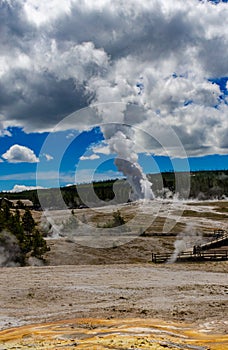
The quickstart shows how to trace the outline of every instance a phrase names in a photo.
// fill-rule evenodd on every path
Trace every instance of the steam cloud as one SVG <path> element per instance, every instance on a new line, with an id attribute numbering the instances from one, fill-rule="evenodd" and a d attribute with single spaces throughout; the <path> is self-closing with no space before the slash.
<path id="1" fill-rule="evenodd" d="M 150 181 L 147 178 L 138 162 L 138 155 L 136 151 L 136 144 L 132 135 L 135 132 L 129 126 L 116 124 L 118 125 L 112 125 L 107 127 L 103 127 L 103 132 L 110 149 L 111 153 L 117 154 L 117 158 L 115 160 L 115 164 L 119 170 L 125 175 L 133 190 L 133 193 L 131 197 L 132 200 L 144 199 L 149 200 L 154 199 L 154 195 L 152 190 Z"/>
<path id="2" fill-rule="evenodd" d="M 0 267 L 8 267 L 19 266 L 18 260 L 20 255 L 20 250 L 18 242 L 15 236 L 10 233 L 6 231 L 2 231 L 0 234 Z"/>
<path id="3" fill-rule="evenodd" d="M 7 231 L 3 230 L 0 234 L 0 267 L 16 267 L 21 266 L 21 251 L 18 240 L 17 239 L 14 235 Z M 31 256 L 27 258 L 26 264 L 30 266 L 42 266 L 45 264 L 42 260 L 32 256 Z"/>
<path id="4" fill-rule="evenodd" d="M 174 243 L 174 251 L 172 255 L 168 261 L 168 263 L 174 263 L 176 260 L 179 254 L 180 254 L 188 249 L 192 249 L 193 246 L 196 245 L 202 244 L 203 242 L 202 234 L 200 232 L 196 232 L 196 228 L 191 225 L 188 225 L 184 231 L 177 235 L 177 239 Z"/>

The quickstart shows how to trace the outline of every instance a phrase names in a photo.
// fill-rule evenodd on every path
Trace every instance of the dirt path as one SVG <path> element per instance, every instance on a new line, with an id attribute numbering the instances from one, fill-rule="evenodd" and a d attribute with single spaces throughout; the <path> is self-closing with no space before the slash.
<path id="1" fill-rule="evenodd" d="M 75 266 L 8 268 L 2 268 L 0 278 L 0 325 L 2 329 L 20 325 L 81 317 L 112 318 L 130 318 L 134 317 L 147 318 L 158 318 L 166 320 L 175 320 L 200 324 L 209 323 L 212 331 L 217 330 L 225 332 L 227 326 L 226 321 L 228 298 L 227 274 L 223 272 L 213 272 L 194 270 L 190 267 L 176 264 L 165 266 L 153 266 L 149 264 L 133 264 L 135 265 Z M 223 263 L 223 271 L 227 271 L 227 263 Z"/>

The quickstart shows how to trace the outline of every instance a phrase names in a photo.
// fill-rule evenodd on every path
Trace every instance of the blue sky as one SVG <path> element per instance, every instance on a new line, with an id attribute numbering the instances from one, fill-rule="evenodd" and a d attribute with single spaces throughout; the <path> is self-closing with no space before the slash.
<path id="1" fill-rule="evenodd" d="M 146 0 L 139 3 L 130 0 L 124 4 L 120 1 L 92 1 L 63 0 L 40 1 L 38 6 L 36 0 L 14 1 L 6 0 L 0 3 L 1 36 L 0 45 L 0 190 L 17 190 L 23 186 L 55 187 L 79 182 L 127 176 L 125 169 L 118 169 L 115 163 L 116 157 L 131 163 L 146 173 L 166 171 L 222 170 L 228 168 L 228 36 L 227 29 L 228 7 L 227 1 L 178 0 L 172 3 L 165 0 L 159 2 Z"/>
<path id="2" fill-rule="evenodd" d="M 75 183 L 75 177 L 77 173 L 77 182 L 85 182 L 90 181 L 89 174 L 95 172 L 94 180 L 114 178 L 120 178 L 124 176 L 116 167 L 114 163 L 116 154 L 103 155 L 99 154 L 100 158 L 91 159 L 80 161 L 80 157 L 90 157 L 92 153 L 91 148 L 102 143 L 104 139 L 102 132 L 97 128 L 90 131 L 80 133 L 75 137 L 76 134 L 74 130 L 69 130 L 52 134 L 55 140 L 49 150 L 50 159 L 40 152 L 45 141 L 50 133 L 37 133 L 25 134 L 20 128 L 10 128 L 11 136 L 4 136 L 4 143 L 0 142 L 0 148 L 1 154 L 4 154 L 10 147 L 16 143 L 28 147 L 33 150 L 36 156 L 39 157 L 39 186 L 46 187 L 58 187 L 58 185 L 64 186 Z M 36 186 L 37 163 L 33 163 L 25 162 L 17 163 L 1 162 L 1 190 L 12 190 L 15 185 Z M 175 158 L 175 170 L 172 163 L 173 160 L 166 156 L 159 156 L 143 153 L 139 153 L 139 163 L 142 167 L 145 173 L 154 173 L 166 171 L 182 171 L 186 170 L 186 159 Z M 228 159 L 228 155 L 210 155 L 202 157 L 188 157 L 189 167 L 190 171 L 203 170 L 227 170 Z M 58 144 L 64 144 L 70 135 L 73 140 L 66 149 L 60 163 L 60 168 L 58 161 Z M 72 135 L 74 131 L 74 138 Z"/>

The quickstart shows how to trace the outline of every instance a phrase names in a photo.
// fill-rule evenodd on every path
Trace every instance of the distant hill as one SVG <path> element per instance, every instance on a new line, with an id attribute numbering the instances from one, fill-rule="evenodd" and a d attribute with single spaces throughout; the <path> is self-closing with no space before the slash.
<path id="1" fill-rule="evenodd" d="M 17 193 L 1 192 L 0 195 L 1 198 L 7 198 L 10 200 L 19 200 L 28 199 L 32 201 L 35 209 L 39 209 L 40 207 L 39 199 L 41 200 L 43 208 L 60 208 L 66 206 L 70 208 L 83 208 L 86 202 L 90 206 L 102 205 L 97 198 L 107 203 L 112 202 L 112 204 L 123 203 L 128 201 L 131 190 L 130 186 L 124 179 L 116 181 L 112 180 L 95 182 L 92 184 L 83 184 L 64 187 L 60 189 L 64 202 L 60 205 L 58 200 L 59 190 L 55 188 L 39 190 L 39 198 L 36 190 L 25 191 Z M 196 198 L 203 200 L 216 198 L 220 199 L 228 197 L 228 170 L 222 171 L 201 171 L 191 172 L 190 177 L 190 189 L 189 198 Z M 153 190 L 156 196 L 167 198 L 172 197 L 178 190 L 178 194 L 181 198 L 186 195 L 185 190 L 188 181 L 185 173 L 181 172 L 177 173 L 169 172 L 158 174 L 148 174 L 147 177 L 151 181 Z"/>

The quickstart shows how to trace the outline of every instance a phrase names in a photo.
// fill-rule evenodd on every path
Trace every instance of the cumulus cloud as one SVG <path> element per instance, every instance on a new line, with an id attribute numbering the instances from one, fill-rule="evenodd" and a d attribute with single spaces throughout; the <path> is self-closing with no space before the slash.
<path id="1" fill-rule="evenodd" d="M 44 187 L 38 186 L 33 186 L 17 185 L 18 184 L 14 185 L 13 189 L 8 192 L 16 193 L 29 190 L 44 189 Z"/>
<path id="2" fill-rule="evenodd" d="M 10 163 L 20 163 L 24 162 L 31 163 L 38 163 L 39 161 L 34 152 L 34 151 L 27 147 L 16 144 L 12 146 L 1 156 Z"/>
<path id="3" fill-rule="evenodd" d="M 157 120 L 159 118 L 164 127 L 169 126 L 175 131 L 189 156 L 211 154 L 215 153 L 222 154 L 227 153 L 227 132 L 228 94 L 227 82 L 222 90 L 217 78 L 228 77 L 228 34 L 227 30 L 228 4 L 221 1 L 216 2 L 191 0 L 173 2 L 165 0 L 146 0 L 139 2 L 129 0 L 124 3 L 120 0 L 89 1 L 64 0 L 60 2 L 52 0 L 38 4 L 33 0 L 18 1 L 12 0 L 0 2 L 1 38 L 0 49 L 0 113 L 3 117 L 2 126 L 18 125 L 28 132 L 50 130 L 65 116 L 92 103 L 121 102 L 129 105 L 135 104 L 141 108 L 141 113 L 135 114 L 131 111 L 117 106 L 108 108 L 101 107 L 97 116 L 97 122 L 114 122 L 129 123 L 151 133 L 155 130 L 159 140 L 164 130 Z M 147 150 L 158 154 L 162 153 L 159 143 L 148 138 L 143 142 Z M 75 126 L 86 127 L 90 118 L 83 118 L 79 115 Z M 140 139 L 138 133 L 133 133 L 136 142 Z M 171 148 L 172 156 L 181 155 Z"/>
<path id="4" fill-rule="evenodd" d="M 93 160 L 101 158 L 100 157 L 100 156 L 96 154 L 93 154 L 89 156 L 82 156 L 81 155 L 80 160 L 84 161 L 85 160 Z"/>

